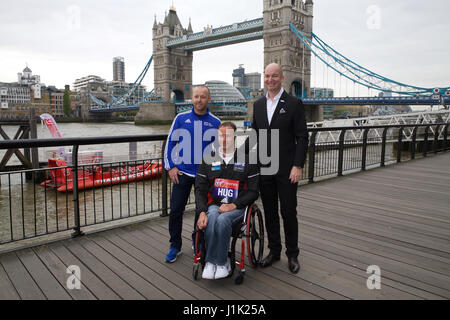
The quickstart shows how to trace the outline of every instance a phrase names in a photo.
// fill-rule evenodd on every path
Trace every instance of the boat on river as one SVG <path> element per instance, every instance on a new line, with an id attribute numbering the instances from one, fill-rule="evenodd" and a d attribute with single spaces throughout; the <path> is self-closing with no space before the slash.
<path id="1" fill-rule="evenodd" d="M 148 161 L 139 165 L 129 165 L 114 167 L 110 167 L 103 165 L 97 164 L 90 166 L 85 166 L 78 170 L 78 190 L 88 189 L 108 186 L 131 182 L 157 178 L 161 177 L 163 168 L 161 161 Z M 53 188 L 60 192 L 68 192 L 73 191 L 74 185 L 72 168 L 67 165 L 66 161 L 62 158 L 50 158 L 48 161 L 49 173 L 51 179 L 45 181 L 40 184 L 44 187 Z"/>

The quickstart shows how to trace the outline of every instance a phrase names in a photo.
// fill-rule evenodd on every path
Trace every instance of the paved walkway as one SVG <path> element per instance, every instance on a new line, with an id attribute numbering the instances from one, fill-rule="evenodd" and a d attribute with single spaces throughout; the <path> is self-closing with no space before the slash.
<path id="1" fill-rule="evenodd" d="M 248 269 L 244 283 L 238 287 L 232 279 L 213 281 L 192 279 L 192 255 L 190 239 L 193 216 L 188 214 L 185 219 L 183 253 L 176 263 L 170 264 L 163 262 L 168 246 L 167 218 L 156 220 L 47 245 L 0 255 L 0 299 L 262 299 L 450 299 L 450 153 L 350 175 L 301 187 L 298 194 L 299 209 L 300 253 L 301 270 L 295 276 L 288 271 L 286 256 L 269 268 Z M 80 290 L 68 290 L 66 268 L 71 265 L 80 266 L 82 286 Z M 374 264 L 381 269 L 381 289 L 368 290 L 366 269 Z"/>

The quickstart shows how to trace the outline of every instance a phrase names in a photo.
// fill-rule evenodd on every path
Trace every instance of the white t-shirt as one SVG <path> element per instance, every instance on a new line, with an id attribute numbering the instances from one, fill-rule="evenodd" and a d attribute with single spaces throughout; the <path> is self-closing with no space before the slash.
<path id="1" fill-rule="evenodd" d="M 232 160 L 234 156 L 234 151 L 233 153 L 225 154 L 221 151 L 219 151 L 220 158 L 221 157 L 224 161 L 227 165 L 228 165 L 231 160 Z"/>

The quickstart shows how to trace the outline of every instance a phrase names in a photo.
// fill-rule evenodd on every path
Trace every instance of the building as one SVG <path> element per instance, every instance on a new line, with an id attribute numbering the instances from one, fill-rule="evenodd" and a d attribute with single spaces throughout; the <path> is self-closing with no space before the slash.
<path id="1" fill-rule="evenodd" d="M 117 57 L 113 58 L 113 81 L 124 82 L 125 82 L 125 65 L 124 58 L 122 57 Z"/>
<path id="2" fill-rule="evenodd" d="M 245 115 L 247 110 L 244 110 L 247 104 L 247 100 L 238 89 L 234 87 L 230 84 L 223 81 L 216 80 L 206 81 L 205 85 L 209 88 L 211 95 L 211 104 L 210 108 L 212 112 L 216 115 L 221 116 L 228 116 Z"/>
<path id="3" fill-rule="evenodd" d="M 232 74 L 233 78 L 233 87 L 237 88 L 246 98 L 250 98 L 250 93 L 256 91 L 261 91 L 261 73 L 253 72 L 255 73 L 245 73 L 245 69 L 241 63 L 238 69 L 234 69 Z"/>
<path id="4" fill-rule="evenodd" d="M 64 90 L 58 89 L 53 86 L 46 88 L 50 95 L 50 104 L 51 112 L 50 112 L 53 116 L 55 118 L 63 117 L 64 116 L 64 112 L 63 108 L 64 104 Z"/>
<path id="5" fill-rule="evenodd" d="M 30 92 L 30 87 L 27 85 L 23 85 L 16 83 L 0 83 L 0 102 L 1 106 L 0 113 L 0 119 L 17 119 L 26 118 L 28 114 L 31 103 Z"/>
<path id="6" fill-rule="evenodd" d="M 106 83 L 106 89 L 110 94 L 112 100 L 119 98 L 129 91 L 133 87 L 134 83 L 129 83 L 118 81 L 111 81 Z M 147 92 L 145 86 L 139 85 L 130 97 L 124 102 L 129 105 L 137 104 L 138 102 L 143 100 Z"/>
<path id="7" fill-rule="evenodd" d="M 18 84 L 23 85 L 31 85 L 40 84 L 40 76 L 38 75 L 34 75 L 32 74 L 32 70 L 27 66 L 23 71 L 23 73 L 18 73 Z"/>
<path id="8" fill-rule="evenodd" d="M 334 97 L 334 90 L 330 88 L 318 88 L 314 87 L 310 89 L 311 98 L 330 98 Z M 323 118 L 326 119 L 334 118 L 335 114 L 335 106 L 331 105 L 327 105 L 323 106 Z"/>
<path id="9" fill-rule="evenodd" d="M 318 88 L 315 87 L 311 88 L 311 98 L 330 98 L 334 97 L 334 90 L 330 88 Z"/>
<path id="10" fill-rule="evenodd" d="M 79 92 L 81 92 L 82 89 L 87 87 L 88 85 L 93 83 L 96 84 L 104 84 L 105 80 L 102 78 L 98 76 L 94 75 L 88 75 L 90 76 L 83 77 L 75 80 L 73 87 L 74 91 Z"/>
<path id="11" fill-rule="evenodd" d="M 33 75 L 31 69 L 27 66 L 22 73 L 18 73 L 18 81 L 13 83 L 0 83 L 0 119 L 11 120 L 27 119 L 29 116 L 29 112 L 30 108 L 34 108 L 37 115 L 51 112 L 50 103 L 50 96 L 45 86 L 41 84 L 39 75 Z"/>
<path id="12" fill-rule="evenodd" d="M 369 109 L 370 115 L 374 116 L 391 115 L 401 113 L 407 113 L 412 112 L 412 108 L 408 105 L 382 105 L 384 106 L 376 105 L 371 105 Z M 378 96 L 381 97 L 391 97 L 393 96 L 391 92 L 379 92 Z"/>
<path id="13" fill-rule="evenodd" d="M 152 29 L 153 37 L 153 57 L 154 79 L 154 86 L 155 94 L 160 97 L 164 102 L 183 101 L 191 97 L 192 93 L 191 87 L 192 85 L 192 67 L 193 55 L 192 51 L 186 51 L 182 48 L 167 48 L 166 43 L 171 38 L 187 35 L 193 33 L 191 22 L 190 21 L 187 29 L 183 27 L 177 15 L 175 7 L 172 6 L 169 11 L 165 16 L 163 23 L 157 23 L 155 15 L 154 25 Z"/>

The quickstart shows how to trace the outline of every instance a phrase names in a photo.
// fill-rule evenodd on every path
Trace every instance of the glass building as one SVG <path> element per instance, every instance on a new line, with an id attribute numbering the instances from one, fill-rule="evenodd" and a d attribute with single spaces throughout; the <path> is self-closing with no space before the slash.
<path id="1" fill-rule="evenodd" d="M 223 81 L 216 80 L 206 81 L 205 85 L 210 89 L 211 95 L 211 110 L 214 114 L 219 115 L 225 115 L 232 116 L 245 115 L 246 113 L 247 100 L 238 89 L 227 83 Z"/>

